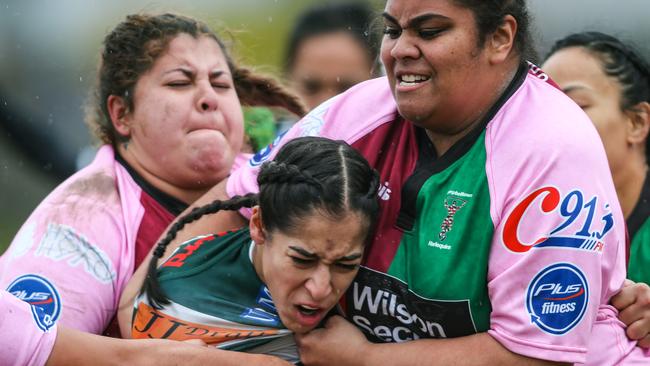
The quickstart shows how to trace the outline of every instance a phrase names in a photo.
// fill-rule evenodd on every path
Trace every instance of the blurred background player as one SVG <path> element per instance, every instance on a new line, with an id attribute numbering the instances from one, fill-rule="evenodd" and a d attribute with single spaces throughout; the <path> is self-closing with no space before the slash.
<path id="1" fill-rule="evenodd" d="M 584 32 L 572 34 L 557 41 L 551 50 L 542 68 L 590 117 L 602 139 L 631 240 L 628 278 L 637 282 L 650 283 L 650 181 L 648 177 L 648 135 L 650 128 L 650 67 L 640 54 L 629 45 L 614 37 L 598 32 Z"/>

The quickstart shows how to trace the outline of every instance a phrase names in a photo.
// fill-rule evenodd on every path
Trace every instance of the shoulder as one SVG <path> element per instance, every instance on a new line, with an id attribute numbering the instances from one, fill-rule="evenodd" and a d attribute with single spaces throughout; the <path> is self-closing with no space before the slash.
<path id="1" fill-rule="evenodd" d="M 332 98 L 313 110 L 296 125 L 296 130 L 292 137 L 312 135 L 318 135 L 335 139 L 340 139 L 350 143 L 381 125 L 394 120 L 397 114 L 397 107 L 386 77 L 382 77 L 363 82 L 356 85 L 345 92 Z"/>

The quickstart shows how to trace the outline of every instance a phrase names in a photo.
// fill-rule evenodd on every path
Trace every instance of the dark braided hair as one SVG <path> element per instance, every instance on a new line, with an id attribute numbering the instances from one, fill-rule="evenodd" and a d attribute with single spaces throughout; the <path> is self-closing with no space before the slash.
<path id="1" fill-rule="evenodd" d="M 615 37 L 599 32 L 583 32 L 572 34 L 557 41 L 552 47 L 546 58 L 563 49 L 571 47 L 582 47 L 597 57 L 600 61 L 605 74 L 617 80 L 621 87 L 622 96 L 620 107 L 622 111 L 633 111 L 638 104 L 644 102 L 650 102 L 650 66 L 636 50 Z M 646 160 L 650 160 L 650 139 L 646 139 Z"/>
<path id="2" fill-rule="evenodd" d="M 250 194 L 224 201 L 216 201 L 194 209 L 189 213 L 179 218 L 169 229 L 166 236 L 157 244 L 148 268 L 148 273 L 141 292 L 146 295 L 150 305 L 157 309 L 170 302 L 158 282 L 157 271 L 158 260 L 163 256 L 167 247 L 185 225 L 194 221 L 207 214 L 212 214 L 222 210 L 232 210 L 259 205 L 264 230 L 270 235 L 274 232 L 292 233 L 301 226 L 301 220 L 317 212 L 335 219 L 342 218 L 350 212 L 358 214 L 366 220 L 366 242 L 371 237 L 379 209 L 377 194 L 379 178 L 377 173 L 360 154 L 345 142 L 318 137 L 301 137 L 290 141 L 280 149 L 274 160 L 263 164 L 257 178 L 260 191 L 258 195 Z"/>
<path id="3" fill-rule="evenodd" d="M 536 53 L 531 34 L 531 20 L 525 0 L 453 0 L 458 4 L 473 11 L 478 31 L 479 41 L 479 47 L 483 47 L 487 37 L 495 32 L 499 26 L 502 26 L 505 15 L 510 15 L 514 17 L 517 23 L 517 29 L 514 41 L 514 48 L 518 53 L 521 58 L 525 60 L 536 61 Z"/>

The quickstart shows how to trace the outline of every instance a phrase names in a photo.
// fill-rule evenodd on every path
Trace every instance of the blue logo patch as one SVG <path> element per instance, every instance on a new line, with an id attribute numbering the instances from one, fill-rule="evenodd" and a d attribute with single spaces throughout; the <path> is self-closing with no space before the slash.
<path id="1" fill-rule="evenodd" d="M 259 166 L 265 162 L 269 158 L 271 154 L 274 149 L 278 144 L 287 131 L 285 131 L 276 137 L 273 142 L 264 148 L 259 151 L 249 160 L 249 164 L 253 167 Z"/>
<path id="2" fill-rule="evenodd" d="M 257 306 L 253 308 L 247 308 L 240 315 L 241 317 L 253 322 L 253 324 L 264 326 L 273 326 L 277 327 L 281 326 L 281 322 L 277 313 L 277 310 L 274 304 L 269 291 L 265 284 L 260 289 L 260 291 L 256 300 Z"/>
<path id="3" fill-rule="evenodd" d="M 588 283 L 583 273 L 576 267 L 567 263 L 557 263 L 546 268 L 536 275 L 527 288 L 526 304 L 528 312 L 531 317 L 531 322 L 535 324 L 544 332 L 555 335 L 562 335 L 568 332 L 580 322 L 587 308 L 589 294 Z"/>
<path id="4" fill-rule="evenodd" d="M 32 305 L 32 314 L 39 328 L 44 331 L 48 331 L 56 322 L 60 316 L 61 308 L 61 303 L 59 295 L 54 286 L 46 279 L 38 275 L 28 274 L 17 278 L 8 286 L 7 291 L 18 298 Z"/>

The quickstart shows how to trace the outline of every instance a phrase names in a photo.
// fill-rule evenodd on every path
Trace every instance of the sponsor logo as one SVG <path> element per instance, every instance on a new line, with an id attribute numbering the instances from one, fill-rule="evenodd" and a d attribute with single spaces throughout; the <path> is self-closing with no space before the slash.
<path id="1" fill-rule="evenodd" d="M 284 135 L 286 134 L 286 131 L 276 137 L 272 143 L 267 146 L 256 153 L 249 161 L 250 166 L 255 167 L 259 166 L 267 160 Z"/>
<path id="2" fill-rule="evenodd" d="M 549 80 L 549 76 L 539 67 L 531 62 L 527 62 L 529 67 L 529 73 L 533 75 L 543 81 L 547 81 Z"/>
<path id="3" fill-rule="evenodd" d="M 79 234 L 72 228 L 64 225 L 50 224 L 47 229 L 35 253 L 38 256 L 44 256 L 56 261 L 67 260 L 68 264 L 74 267 L 81 265 L 84 270 L 100 282 L 106 284 L 111 283 L 117 276 L 111 259 L 100 249 L 88 241 L 84 236 Z"/>
<path id="4" fill-rule="evenodd" d="M 561 335 L 567 333 L 580 322 L 587 308 L 589 293 L 588 284 L 584 275 L 577 267 L 567 263 L 559 263 L 549 266 L 538 273 L 528 286 L 526 298 L 526 305 L 528 313 L 531 317 L 531 322 L 547 333 L 555 335 Z"/>
<path id="5" fill-rule="evenodd" d="M 425 338 L 438 338 L 457 337 L 476 333 L 476 328 L 473 322 L 468 300 L 449 301 L 429 299 L 420 296 L 411 291 L 405 283 L 388 275 L 362 267 L 351 287 L 346 294 L 346 315 L 372 340 L 378 342 L 401 342 Z"/>
<path id="6" fill-rule="evenodd" d="M 41 330 L 46 331 L 53 327 L 60 315 L 61 309 L 61 303 L 59 295 L 55 287 L 45 278 L 37 275 L 30 274 L 21 276 L 16 279 L 8 286 L 7 291 L 22 300 L 32 305 L 32 315 L 36 323 Z"/>
<path id="7" fill-rule="evenodd" d="M 256 299 L 257 307 L 245 309 L 240 316 L 251 321 L 255 324 L 262 324 L 268 326 L 274 326 L 278 327 L 281 326 L 281 322 L 277 313 L 277 310 L 272 299 L 269 291 L 265 284 L 260 289 L 259 293 Z"/>
<path id="8" fill-rule="evenodd" d="M 614 226 L 613 218 L 609 204 L 604 204 L 602 210 L 598 210 L 600 203 L 596 195 L 586 200 L 581 191 L 573 190 L 563 197 L 558 189 L 554 187 L 543 187 L 536 190 L 520 201 L 506 218 L 502 238 L 504 244 L 511 252 L 524 253 L 534 248 L 551 247 L 569 248 L 597 252 L 602 252 L 604 248 L 603 238 Z M 561 217 L 561 223 L 548 232 L 529 242 L 524 242 L 519 238 L 520 226 L 533 227 L 540 225 L 533 220 L 526 220 L 528 215 L 539 214 L 551 215 L 555 218 Z"/>
<path id="9" fill-rule="evenodd" d="M 454 221 L 454 217 L 459 210 L 466 205 L 467 201 L 459 196 L 464 197 L 470 197 L 473 195 L 454 191 L 449 191 L 447 197 L 444 202 L 444 206 L 447 210 L 447 214 L 442 223 L 440 227 L 440 231 L 438 235 L 439 239 L 443 242 L 447 237 L 447 233 L 452 230 L 453 225 Z"/>
<path id="10" fill-rule="evenodd" d="M 382 183 L 379 188 L 377 194 L 380 199 L 384 201 L 388 201 L 392 192 L 392 191 L 389 187 L 389 182 L 387 181 L 383 183 Z"/>
<path id="11" fill-rule="evenodd" d="M 158 338 L 178 340 L 201 339 L 211 345 L 221 345 L 230 342 L 254 338 L 278 336 L 290 332 L 284 329 L 265 328 L 230 322 L 226 320 L 216 318 L 200 323 L 174 317 L 152 307 L 140 301 L 133 320 L 132 337 L 138 339 Z"/>

